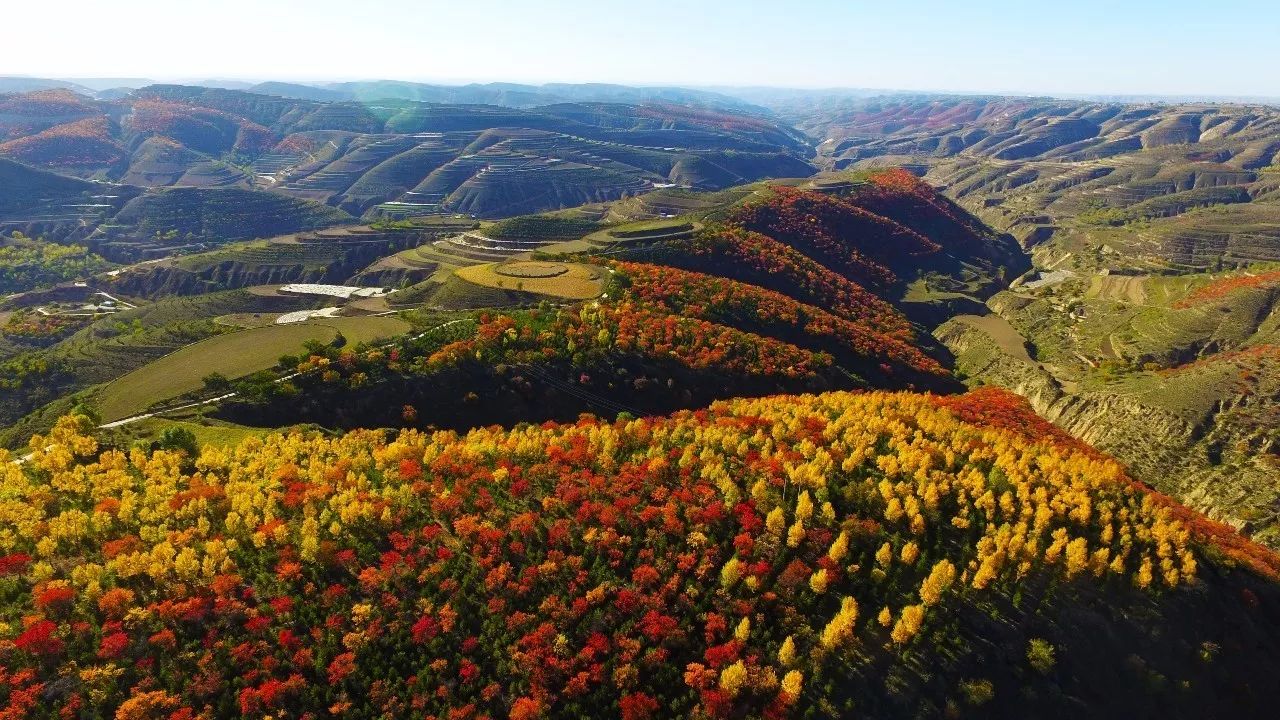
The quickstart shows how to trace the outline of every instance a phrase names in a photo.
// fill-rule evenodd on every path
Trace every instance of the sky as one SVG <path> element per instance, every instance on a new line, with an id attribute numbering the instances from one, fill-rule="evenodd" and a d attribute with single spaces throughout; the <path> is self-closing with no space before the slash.
<path id="1" fill-rule="evenodd" d="M 733 0 L 43 0 L 6 2 L 0 74 L 45 77 L 138 77 L 160 80 L 220 78 L 299 80 L 393 79 L 454 84 L 469 82 L 605 82 L 640 85 L 860 88 L 1052 94 L 1251 96 L 1280 97 L 1280 0 L 1052 0 Z"/>

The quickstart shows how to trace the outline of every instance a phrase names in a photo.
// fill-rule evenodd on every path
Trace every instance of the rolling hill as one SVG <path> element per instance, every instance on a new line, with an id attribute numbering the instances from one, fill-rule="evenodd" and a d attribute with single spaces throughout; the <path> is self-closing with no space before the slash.
<path id="1" fill-rule="evenodd" d="M 982 218 L 1032 244 L 1048 234 L 1076 231 L 1067 220 L 1083 219 L 1087 226 L 1105 227 L 1139 221 L 1151 222 L 1151 229 L 1112 247 L 1137 269 L 1191 269 L 1278 259 L 1280 243 L 1275 237 L 1277 176 L 1270 170 L 1280 162 L 1280 110 L 1267 106 L 1229 105 L 1133 105 L 1013 98 L 875 98 L 810 114 L 798 126 L 825 140 L 818 150 L 832 167 L 886 163 L 914 165 L 955 199 L 980 212 Z M 1218 212 L 1207 217 L 1190 211 L 1211 206 Z"/>
<path id="2" fill-rule="evenodd" d="M 598 88 L 588 91 L 565 86 L 539 94 L 536 107 L 479 103 L 495 100 L 484 93 L 399 92 L 410 86 L 392 83 L 325 93 L 302 99 L 219 88 L 167 85 L 148 86 L 120 99 L 96 101 L 63 89 L 0 96 L 0 156 L 67 174 L 146 187 L 229 187 L 264 190 L 329 204 L 355 215 L 403 216 L 443 210 L 485 217 L 502 217 L 616 199 L 669 183 L 713 189 L 768 177 L 809 175 L 807 140 L 800 133 L 773 120 L 766 111 L 708 93 Z M 290 87 L 270 85 L 260 88 L 289 94 Z"/>
<path id="3" fill-rule="evenodd" d="M 754 109 L 589 102 L 578 96 L 517 108 L 524 87 L 499 87 L 513 107 L 325 96 L 298 99 L 225 89 L 157 86 L 105 103 L 48 95 L 60 117 L 29 112 L 14 140 L 23 163 L 0 160 L 0 177 L 25 190 L 1 209 L 10 218 L 109 194 L 98 214 L 63 233 L 113 257 L 147 261 L 0 303 L 0 416 L 0 484 L 0 702 L 14 715 L 190 718 L 231 716 L 620 717 L 1267 717 L 1279 699 L 1280 558 L 1255 540 L 1274 545 L 1280 265 L 1269 263 L 1269 173 L 1214 148 L 1245 146 L 1267 131 L 1263 117 L 1219 123 L 1192 110 L 1007 99 L 878 100 L 794 120 L 830 141 L 810 164 L 807 139 Z M 102 165 L 69 163 L 66 124 L 91 123 L 122 159 Z M 30 319 L 97 291 L 116 305 L 66 327 Z"/>
<path id="4" fill-rule="evenodd" d="M 1128 480 L 1119 465 L 1048 426 L 1008 393 L 988 392 L 946 398 L 906 393 L 847 393 L 731 400 L 674 416 L 435 433 L 355 431 L 338 438 L 295 432 L 197 452 L 177 440 L 165 449 L 121 452 L 94 439 L 85 416 L 68 416 L 18 466 L 0 451 L 5 493 L 0 580 L 6 591 L 2 696 L 11 711 L 42 717 L 87 705 L 123 716 L 260 715 L 282 711 L 568 718 L 609 711 L 625 718 L 825 715 L 906 718 L 955 714 L 1120 717 L 1156 711 L 1167 717 L 1262 717 L 1275 703 L 1277 557 Z"/>
<path id="5" fill-rule="evenodd" d="M 1016 267 L 1021 257 L 1010 239 L 995 235 L 916 180 L 895 171 L 809 183 L 763 184 L 701 209 L 699 221 L 672 219 L 610 226 L 571 242 L 557 242 L 557 233 L 581 227 L 582 220 L 509 222 L 501 242 L 476 233 L 420 246 L 397 257 L 441 257 L 421 303 L 446 308 L 469 296 L 472 307 L 507 303 L 515 307 L 473 315 L 471 324 L 398 342 L 393 352 L 316 349 L 310 358 L 297 358 L 297 375 L 282 386 L 246 385 L 235 402 L 219 410 L 229 419 L 286 422 L 286 418 L 347 427 L 400 423 L 402 406 L 412 405 L 417 422 L 464 428 L 474 424 L 569 419 L 582 412 L 645 414 L 701 405 L 721 397 L 854 387 L 955 388 L 938 350 L 913 322 L 945 314 L 958 297 L 975 305 L 1001 285 L 1001 267 Z M 574 262 L 607 278 L 586 303 L 568 284 Z M 948 284 L 958 291 L 936 298 L 920 288 L 927 283 Z M 531 265 L 518 259 L 534 249 L 543 260 Z M 820 234 L 796 235 L 799 228 L 825 228 Z M 443 255 L 451 247 L 474 257 Z M 930 240 L 908 225 L 931 232 Z"/>

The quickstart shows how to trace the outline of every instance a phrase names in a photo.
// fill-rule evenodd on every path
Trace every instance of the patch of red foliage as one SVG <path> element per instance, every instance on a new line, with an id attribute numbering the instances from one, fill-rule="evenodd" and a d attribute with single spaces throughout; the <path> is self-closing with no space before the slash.
<path id="1" fill-rule="evenodd" d="M 294 153 L 301 154 L 307 154 L 311 152 L 316 148 L 316 144 L 314 140 L 301 134 L 294 134 L 288 136 L 278 143 L 273 149 L 274 152 L 288 154 Z"/>
<path id="2" fill-rule="evenodd" d="M 92 114 L 96 111 L 86 103 L 85 98 L 69 90 L 61 89 L 49 89 L 20 94 L 0 95 L 0 114 L 33 117 L 61 117 Z"/>
<path id="3" fill-rule="evenodd" d="M 32 557 L 28 554 L 24 553 L 14 553 L 0 556 L 0 577 L 15 575 L 19 575 L 25 571 L 32 561 Z"/>
<path id="4" fill-rule="evenodd" d="M 493 363 L 526 362 L 566 359 L 585 353 L 630 352 L 657 359 L 672 359 L 696 370 L 714 369 L 746 375 L 800 378 L 812 376 L 818 369 L 831 365 L 831 357 L 824 353 L 813 353 L 790 344 L 699 319 L 675 315 L 627 302 L 555 314 L 550 321 L 538 314 L 483 316 L 474 338 L 448 344 L 424 360 L 427 369 L 451 365 L 473 358 Z M 310 370 L 299 365 L 299 371 Z"/>
<path id="5" fill-rule="evenodd" d="M 109 121 L 105 116 L 96 116 L 59 125 L 39 133 L 0 144 L 0 154 L 34 164 L 57 166 L 99 166 L 115 164 L 124 158 L 123 150 L 111 137 Z"/>
<path id="6" fill-rule="evenodd" d="M 740 228 L 730 227 L 701 233 L 685 247 L 694 257 L 713 260 L 722 275 L 730 273 L 735 265 L 740 265 L 747 273 L 751 282 L 770 287 L 813 304 L 821 303 L 832 313 L 849 320 L 864 324 L 886 334 L 909 340 L 914 334 L 908 321 L 897 309 L 857 283 L 830 269 L 791 246 L 767 236 Z"/>
<path id="7" fill-rule="evenodd" d="M 937 405 L 948 409 L 959 418 L 970 424 L 995 427 L 1011 431 L 1027 439 L 1043 438 L 1055 446 L 1069 449 L 1095 457 L 1105 457 L 1102 453 L 1036 414 L 1026 399 L 1019 395 L 1003 388 L 984 386 L 960 395 L 941 396 L 936 400 Z"/>
<path id="8" fill-rule="evenodd" d="M 746 204 L 730 218 L 733 223 L 793 245 L 832 268 L 873 286 L 889 286 L 897 280 L 889 264 L 939 251 L 942 247 L 918 232 L 889 218 L 861 207 L 850 198 L 801 190 L 784 186 L 774 186 L 767 201 Z"/>
<path id="9" fill-rule="evenodd" d="M 1268 288 L 1273 286 L 1280 285 L 1280 270 L 1255 274 L 1240 274 L 1218 279 L 1196 289 L 1174 304 L 1173 308 L 1184 309 L 1205 304 L 1220 299 L 1237 290 L 1249 288 Z"/>
<path id="10" fill-rule="evenodd" d="M 919 371 L 944 376 L 948 372 L 936 361 L 899 338 L 889 336 L 865 325 L 846 320 L 815 306 L 804 304 L 778 292 L 723 278 L 664 266 L 615 261 L 614 266 L 630 279 L 629 294 L 640 302 L 677 315 L 733 325 L 746 324 L 749 329 L 764 328 L 787 329 L 833 340 L 855 354 L 903 365 Z"/>
<path id="11" fill-rule="evenodd" d="M 36 655 L 51 656 L 60 654 L 66 645 L 57 635 L 58 625 L 50 620 L 38 620 L 30 625 L 19 635 L 13 641 L 14 646 L 20 650 Z"/>
<path id="12" fill-rule="evenodd" d="M 869 175 L 867 183 L 859 187 L 854 196 L 855 203 L 869 210 L 891 218 L 926 236 L 943 247 L 971 245 L 982 238 L 982 227 L 936 192 L 933 187 L 905 169 L 894 168 Z"/>
<path id="13" fill-rule="evenodd" d="M 171 101 L 144 99 L 133 104 L 133 111 L 126 121 L 128 128 L 139 133 L 154 133 L 175 139 L 195 149 L 207 152 L 227 151 L 248 152 L 260 152 L 270 147 L 274 138 L 268 129 L 241 117 L 218 110 Z"/>
<path id="14" fill-rule="evenodd" d="M 905 169 L 901 168 L 893 168 L 877 172 L 870 175 L 868 180 L 874 188 L 892 193 L 932 196 L 933 192 L 929 186 L 913 174 Z"/>

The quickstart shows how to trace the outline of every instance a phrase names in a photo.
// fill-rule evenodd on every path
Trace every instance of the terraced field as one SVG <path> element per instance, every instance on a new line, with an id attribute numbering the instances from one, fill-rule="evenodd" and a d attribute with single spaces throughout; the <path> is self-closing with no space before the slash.
<path id="1" fill-rule="evenodd" d="M 172 186 L 205 187 L 221 187 L 244 186 L 249 182 L 246 173 L 241 169 L 187 148 L 174 140 L 156 135 L 146 140 L 131 155 L 128 168 L 120 179 L 121 183 L 145 187 Z"/>
<path id="2" fill-rule="evenodd" d="M 139 189 L 111 184 L 88 182 L 37 169 L 0 157 L 0 233 L 22 232 L 30 236 L 44 236 L 52 240 L 82 240 L 90 229 L 109 218 L 138 193 Z"/>
<path id="3" fill-rule="evenodd" d="M 730 188 L 720 192 L 696 192 L 689 189 L 672 187 L 659 189 L 643 195 L 610 205 L 603 219 L 609 222 L 617 223 L 678 217 L 691 217 L 701 219 L 718 219 L 734 206 L 744 202 L 764 189 L 765 183 Z"/>
<path id="4" fill-rule="evenodd" d="M 1128 323 L 1099 321 L 1102 326 L 1080 337 L 1026 324 L 1035 313 L 1016 313 L 1009 324 L 1033 339 L 1037 364 L 1031 364 L 999 339 L 1000 334 L 958 318 L 944 325 L 935 333 L 957 357 L 957 367 L 974 383 L 1006 386 L 1029 398 L 1040 413 L 1077 436 L 1120 457 L 1143 480 L 1217 518 L 1249 531 L 1257 540 L 1280 547 L 1280 515 L 1276 511 L 1276 424 L 1280 417 L 1280 357 L 1277 353 L 1279 315 L 1273 313 L 1250 333 L 1231 336 L 1206 321 L 1196 337 L 1193 323 L 1184 325 L 1168 314 L 1159 321 L 1140 313 Z M 1182 343 L 1183 352 L 1170 352 L 1171 343 Z M 1009 314 L 999 297 L 993 305 Z M 1145 351 L 1152 360 L 1138 364 Z"/>
<path id="5" fill-rule="evenodd" d="M 147 193 L 127 203 L 103 230 L 101 239 L 95 240 L 94 246 L 109 257 L 136 259 L 172 254 L 176 251 L 222 244 L 230 241 L 273 236 L 326 227 L 352 221 L 352 217 L 339 210 L 316 203 L 269 193 L 238 189 L 173 188 Z"/>
<path id="6" fill-rule="evenodd" d="M 1053 292 L 1001 293 L 990 304 L 1017 327 L 1018 331 L 1033 342 L 1041 360 L 1053 363 L 1072 375 L 1086 373 L 1104 361 L 1120 361 L 1135 368 L 1150 364 L 1167 368 L 1208 354 L 1265 341 L 1273 326 L 1280 321 L 1280 292 L 1267 285 L 1245 286 L 1226 295 L 1187 305 L 1186 300 L 1202 288 L 1250 276 L 1246 270 L 1227 274 L 1202 274 L 1159 276 L 1098 275 L 1065 283 Z"/>
<path id="7" fill-rule="evenodd" d="M 454 274 L 468 282 L 487 287 L 515 290 L 571 300 L 584 300 L 600 296 L 607 270 L 603 267 L 578 263 L 542 262 L 506 262 L 476 265 L 458 269 Z"/>
<path id="8" fill-rule="evenodd" d="M 703 227 L 703 223 L 678 218 L 626 222 L 606 227 L 578 239 L 545 246 L 543 251 L 553 253 L 572 253 L 581 252 L 606 255 L 622 252 L 664 242 L 676 242 L 690 238 Z"/>
<path id="9" fill-rule="evenodd" d="M 599 287 L 586 278 L 589 273 L 574 271 L 573 277 L 556 280 L 501 277 L 487 269 L 526 257 L 535 251 L 562 246 L 553 240 L 493 239 L 477 232 L 450 236 L 380 259 L 352 278 L 352 282 L 409 286 L 386 299 L 395 307 L 408 307 L 423 304 L 436 307 L 465 308 L 519 304 L 536 299 L 538 293 L 564 297 L 586 293 L 593 297 L 599 294 Z"/>
<path id="10" fill-rule="evenodd" d="M 356 276 L 363 280 L 380 277 L 412 277 L 419 281 L 428 277 L 443 279 L 458 269 L 470 266 L 499 263 L 526 256 L 538 250 L 560 250 L 569 245 L 585 249 L 589 246 L 579 241 L 560 242 L 560 238 L 567 236 L 577 237 L 598 226 L 595 222 L 569 222 L 554 231 L 541 230 L 517 232 L 509 230 L 493 233 L 483 230 L 453 234 L 381 259 Z"/>
<path id="11" fill-rule="evenodd" d="M 1125 302 L 1135 305 L 1141 305 L 1146 304 L 1149 276 L 1109 275 L 1100 275 L 1094 277 L 1085 297 Z"/>
<path id="12" fill-rule="evenodd" d="M 37 96 L 14 95 L 8 102 L 23 110 L 24 124 L 12 125 L 0 117 L 5 154 L 33 165 L 151 188 L 171 187 L 270 191 L 261 196 L 322 203 L 355 216 L 393 218 L 444 212 L 496 218 L 620 199 L 666 185 L 715 189 L 769 177 L 811 175 L 807 141 L 789 127 L 740 109 L 691 111 L 680 106 L 564 103 L 529 110 L 478 105 L 440 106 L 404 100 L 383 100 L 373 104 L 295 100 L 244 92 L 180 86 L 153 86 L 116 101 L 98 102 L 67 95 L 66 102 L 48 104 Z M 196 227 L 159 207 L 153 212 L 166 226 L 132 228 L 135 241 L 154 232 L 202 235 L 218 227 L 207 219 Z M 115 237 L 129 237 L 137 212 L 112 223 Z M 65 138 L 71 138 L 85 147 L 68 155 Z M 280 234 L 275 228 L 237 238 Z"/>
<path id="13" fill-rule="evenodd" d="M 398 286 L 407 278 L 415 281 L 435 270 L 413 275 L 423 266 L 399 259 L 397 252 L 474 225 L 471 221 L 451 222 L 391 223 L 374 226 L 350 226 L 316 232 L 298 233 L 271 239 L 228 244 L 215 250 L 179 256 L 155 262 L 136 264 L 117 273 L 109 281 L 123 293 L 148 297 L 173 294 L 195 294 L 256 285 L 284 284 L 293 282 L 342 284 L 350 280 L 359 285 Z"/>

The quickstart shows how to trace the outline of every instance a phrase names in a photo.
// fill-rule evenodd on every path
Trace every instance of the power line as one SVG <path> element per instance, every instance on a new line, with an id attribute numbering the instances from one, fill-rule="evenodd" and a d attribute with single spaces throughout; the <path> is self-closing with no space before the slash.
<path id="1" fill-rule="evenodd" d="M 596 405 L 614 413 L 626 411 L 635 414 L 635 410 L 627 406 L 599 395 L 579 386 L 575 386 L 571 384 L 557 379 L 546 373 L 528 366 L 523 366 L 535 377 L 563 392 L 577 398 Z"/>
<path id="2" fill-rule="evenodd" d="M 529 365 L 517 365 L 536 378 L 555 389 L 583 401 L 597 406 L 615 414 L 621 412 L 627 412 L 640 417 L 646 413 L 637 409 L 598 394 L 579 385 L 574 385 L 554 377 L 549 373 Z"/>

